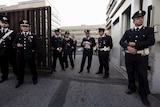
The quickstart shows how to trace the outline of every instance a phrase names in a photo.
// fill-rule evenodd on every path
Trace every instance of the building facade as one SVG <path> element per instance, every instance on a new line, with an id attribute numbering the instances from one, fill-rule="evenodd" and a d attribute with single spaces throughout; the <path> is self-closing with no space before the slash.
<path id="1" fill-rule="evenodd" d="M 17 9 L 15 10 L 29 8 L 34 8 L 46 6 L 50 6 L 51 8 L 51 17 L 52 29 L 55 29 L 60 27 L 61 25 L 61 20 L 60 15 L 56 8 L 54 7 L 53 0 L 30 0 L 32 1 L 28 1 L 20 2 L 16 5 L 7 6 L 3 5 L 0 6 L 0 11 L 14 10 Z"/>
<path id="2" fill-rule="evenodd" d="M 80 46 L 80 44 L 82 40 L 85 36 L 84 30 L 85 30 L 89 29 L 90 31 L 91 36 L 95 38 L 96 39 L 96 43 L 97 41 L 99 36 L 98 32 L 98 28 L 100 27 L 105 28 L 105 24 L 101 24 L 103 25 L 87 25 L 75 26 L 71 26 L 61 27 L 62 34 L 64 34 L 65 31 L 69 31 L 72 37 L 74 34 L 76 41 L 77 39 L 77 46 Z M 107 31 L 106 32 L 107 34 Z"/>
<path id="3" fill-rule="evenodd" d="M 134 13 L 139 10 L 142 9 L 146 11 L 146 14 L 144 18 L 144 26 L 147 26 L 154 27 L 154 30 L 156 41 L 155 45 L 152 47 L 150 47 L 149 65 L 151 68 L 151 70 L 147 73 L 149 73 L 149 77 L 150 87 L 152 93 L 160 93 L 160 86 L 158 85 L 160 82 L 160 71 L 159 73 L 160 65 L 160 49 L 159 51 L 160 43 L 160 30 L 159 28 L 160 22 L 158 19 L 160 18 L 159 9 L 157 8 L 160 8 L 160 1 L 158 0 L 110 0 L 110 1 L 107 7 L 106 18 L 106 27 L 109 31 L 113 39 L 113 48 L 111 54 L 111 63 L 115 65 L 118 69 L 119 68 L 122 74 L 127 77 L 126 75 L 125 67 L 124 52 L 122 48 L 120 47 L 119 42 L 121 38 L 126 30 L 135 27 L 131 18 Z"/>

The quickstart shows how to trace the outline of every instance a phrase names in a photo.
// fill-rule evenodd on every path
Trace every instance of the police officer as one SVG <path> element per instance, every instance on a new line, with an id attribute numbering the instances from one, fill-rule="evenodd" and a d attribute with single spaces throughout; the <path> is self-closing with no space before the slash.
<path id="1" fill-rule="evenodd" d="M 95 40 L 94 38 L 90 36 L 90 30 L 86 30 L 84 31 L 86 35 L 85 39 L 84 37 L 81 43 L 81 46 L 84 48 L 83 53 L 82 59 L 81 66 L 79 73 L 80 73 L 84 70 L 83 69 L 85 62 L 87 56 L 88 58 L 88 63 L 87 70 L 89 74 L 90 70 L 91 64 L 93 52 L 93 47 L 96 45 Z"/>
<path id="2" fill-rule="evenodd" d="M 105 33 L 105 29 L 103 28 L 99 28 L 99 33 L 100 37 L 98 39 L 98 54 L 100 66 L 99 67 L 99 71 L 95 74 L 103 74 L 103 67 L 105 71 L 104 74 L 103 78 L 108 78 L 109 74 L 109 53 L 113 46 L 112 40 L 111 36 L 106 35 Z"/>
<path id="3" fill-rule="evenodd" d="M 137 71 L 138 81 L 139 79 L 139 84 L 138 91 L 142 101 L 146 106 L 149 106 L 150 104 L 147 96 L 150 92 L 148 84 L 147 76 L 148 60 L 149 48 L 147 47 L 154 45 L 155 41 L 153 28 L 143 26 L 144 18 L 146 12 L 142 10 L 139 10 L 132 16 L 133 22 L 135 26 L 135 27 L 126 31 L 120 41 L 120 45 L 125 49 L 125 60 L 126 68 L 128 75 L 128 80 L 129 84 L 128 85 L 128 89 L 126 92 L 127 94 L 131 94 L 134 92 L 136 92 L 137 88 L 135 82 L 135 70 Z"/>
<path id="4" fill-rule="evenodd" d="M 56 72 L 56 64 L 57 58 L 59 58 L 60 64 L 63 71 L 65 71 L 64 67 L 64 63 L 62 55 L 63 51 L 63 38 L 62 38 L 60 33 L 60 29 L 57 29 L 53 32 L 55 32 L 55 35 L 51 37 L 51 44 L 53 51 L 53 64 L 52 68 L 51 73 L 54 72 Z"/>
<path id="5" fill-rule="evenodd" d="M 21 86 L 24 82 L 24 79 L 25 71 L 24 71 L 26 63 L 28 63 L 29 67 L 31 70 L 32 76 L 33 76 L 32 78 L 33 84 L 37 84 L 37 73 L 35 59 L 35 54 L 36 42 L 36 38 L 34 34 L 30 32 L 30 25 L 28 21 L 26 20 L 22 20 L 21 22 L 20 20 L 20 24 L 21 32 L 19 33 L 17 33 L 17 35 L 15 39 L 13 44 L 17 51 L 17 59 L 18 65 L 17 63 L 18 69 L 18 82 L 15 88 L 17 88 Z"/>
<path id="6" fill-rule="evenodd" d="M 69 36 L 70 32 L 69 34 L 69 31 L 67 31 L 66 30 L 65 35 L 63 43 L 63 47 L 64 45 L 63 50 L 64 54 L 63 52 L 64 56 L 65 68 L 68 68 L 68 56 L 73 70 L 74 66 L 74 64 L 72 56 L 72 53 L 73 41 Z"/>
<path id="7" fill-rule="evenodd" d="M 76 53 L 77 41 L 75 38 L 74 34 L 72 37 L 73 41 L 72 52 L 75 60 L 76 56 Z"/>
<path id="8" fill-rule="evenodd" d="M 14 39 L 16 35 L 16 34 L 13 30 L 9 29 L 9 22 L 10 22 L 7 16 L 1 15 L 0 18 L 0 27 L 1 25 L 0 34 L 0 63 L 2 75 L 0 83 L 1 83 L 6 80 L 8 79 L 8 74 L 9 72 L 8 67 L 8 63 L 9 61 L 12 66 L 13 68 L 13 72 L 17 77 L 16 61 L 16 53 L 14 49 L 13 48 L 12 44 Z"/>

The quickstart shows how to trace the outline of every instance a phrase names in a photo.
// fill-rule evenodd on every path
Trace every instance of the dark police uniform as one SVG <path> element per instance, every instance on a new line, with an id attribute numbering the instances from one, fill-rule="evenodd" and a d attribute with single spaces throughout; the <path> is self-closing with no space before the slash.
<path id="1" fill-rule="evenodd" d="M 72 52 L 75 60 L 76 56 L 76 50 L 77 44 L 77 40 L 73 39 L 73 41 Z"/>
<path id="2" fill-rule="evenodd" d="M 127 94 L 131 94 L 131 93 L 136 91 L 137 88 L 135 82 L 135 71 L 137 71 L 138 78 L 139 82 L 139 86 L 138 91 L 142 99 L 142 101 L 145 105 L 149 105 L 149 103 L 147 100 L 147 94 L 149 94 L 149 89 L 147 77 L 148 59 L 149 49 L 148 47 L 153 45 L 155 42 L 154 33 L 153 28 L 149 27 L 148 27 L 140 26 L 142 27 L 130 29 L 126 31 L 120 41 L 120 45 L 125 49 L 125 60 L 126 68 L 128 75 L 129 82 L 128 86 L 129 92 L 128 90 Z M 129 46 L 129 42 L 135 42 L 136 44 L 134 48 L 138 51 L 137 52 L 135 55 L 131 54 L 128 52 L 127 47 Z M 133 19 L 137 17 L 141 17 L 145 15 L 145 11 L 139 11 L 135 13 L 132 18 Z"/>
<path id="3" fill-rule="evenodd" d="M 63 38 L 60 36 L 53 35 L 55 36 L 51 37 L 51 45 L 53 49 L 53 64 L 51 74 L 53 71 L 56 72 L 56 64 L 57 58 L 59 58 L 60 64 L 63 71 L 65 71 L 64 66 L 63 58 L 62 55 L 63 51 L 60 52 L 58 50 L 61 48 L 63 50 Z M 57 29 L 56 28 L 55 33 L 56 31 L 59 32 L 59 29 Z"/>
<path id="4" fill-rule="evenodd" d="M 12 66 L 13 68 L 13 72 L 17 77 L 16 61 L 16 53 L 14 49 L 13 48 L 12 44 L 14 39 L 15 39 L 16 33 L 12 30 L 11 30 L 8 28 L 1 28 L 0 31 L 0 40 L 2 40 L 2 42 L 0 44 L 0 63 L 2 75 L 0 83 L 1 82 L 2 82 L 6 80 L 7 78 L 8 80 L 8 74 L 9 72 L 8 67 L 8 63 L 9 61 Z M 6 23 L 9 24 L 9 20 L 8 20 L 7 16 L 0 16 L 0 19 L 2 23 Z M 7 37 L 4 36 L 7 35 Z"/>
<path id="5" fill-rule="evenodd" d="M 23 31 L 19 33 L 18 32 L 13 44 L 16 49 L 17 53 L 17 59 L 18 65 L 17 63 L 18 69 L 18 84 L 16 86 L 17 89 L 20 85 L 22 85 L 24 81 L 25 69 L 24 71 L 26 63 L 28 63 L 29 67 L 31 70 L 32 76 L 33 76 L 32 78 L 33 84 L 37 84 L 37 76 L 38 76 L 36 68 L 35 57 L 36 41 L 36 36 L 30 32 L 29 31 L 27 32 L 23 32 Z M 27 26 L 25 25 L 29 26 L 29 24 L 27 20 L 22 20 L 20 23 L 21 26 Z M 21 44 L 22 46 L 23 47 L 18 47 L 17 44 Z"/>
<path id="6" fill-rule="evenodd" d="M 96 40 L 92 37 L 85 38 L 87 37 L 83 38 L 82 43 L 81 41 L 81 46 L 84 48 L 83 53 L 82 59 L 80 72 L 79 72 L 80 74 L 83 70 L 83 69 L 85 62 L 85 61 L 88 56 L 88 62 L 87 69 L 89 73 L 90 71 L 90 70 L 92 59 L 93 52 L 93 48 L 96 44 L 95 41 Z M 90 30 L 85 30 L 87 31 L 83 31 L 86 33 L 90 33 Z M 87 43 L 92 43 L 91 44 L 89 47 L 88 44 L 86 45 L 82 45 Z"/>
<path id="7" fill-rule="evenodd" d="M 63 52 L 64 56 L 64 60 L 66 69 L 68 66 L 68 55 L 69 57 L 72 68 L 74 68 L 74 64 L 72 56 L 72 53 L 73 41 L 71 38 L 64 38 L 63 43 L 63 50 L 64 54 Z M 65 32 L 65 34 L 69 34 L 69 32 Z"/>
<path id="8" fill-rule="evenodd" d="M 109 36 L 105 34 L 104 35 L 104 36 L 98 38 L 98 55 L 100 64 L 99 69 L 99 71 L 95 74 L 103 73 L 103 67 L 105 69 L 104 76 L 104 78 L 107 78 L 109 75 L 109 53 L 113 46 L 112 40 L 111 36 Z M 99 28 L 99 31 L 103 31 L 104 33 L 104 29 L 103 28 Z"/>

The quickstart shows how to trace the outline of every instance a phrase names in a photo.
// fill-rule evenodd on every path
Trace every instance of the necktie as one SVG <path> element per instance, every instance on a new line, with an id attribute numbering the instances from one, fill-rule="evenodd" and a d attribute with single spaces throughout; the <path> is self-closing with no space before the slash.
<path id="1" fill-rule="evenodd" d="M 139 28 L 136 28 L 136 31 L 139 31 Z"/>
<path id="2" fill-rule="evenodd" d="M 26 38 L 27 34 L 25 31 L 25 36 Z"/>

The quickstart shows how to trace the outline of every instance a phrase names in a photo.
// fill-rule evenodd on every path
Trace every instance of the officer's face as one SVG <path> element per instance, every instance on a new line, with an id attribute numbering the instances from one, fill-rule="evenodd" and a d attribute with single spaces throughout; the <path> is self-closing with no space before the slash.
<path id="1" fill-rule="evenodd" d="M 30 29 L 30 27 L 28 26 L 21 26 L 21 30 L 24 32 L 28 32 Z"/>
<path id="2" fill-rule="evenodd" d="M 99 35 L 102 36 L 104 35 L 104 32 L 103 31 L 99 31 Z"/>
<path id="3" fill-rule="evenodd" d="M 69 36 L 69 34 L 65 34 L 65 37 L 68 38 Z"/>
<path id="4" fill-rule="evenodd" d="M 133 24 L 134 22 L 135 26 L 141 26 L 142 25 L 144 21 L 144 17 L 138 17 L 133 19 Z"/>
<path id="5" fill-rule="evenodd" d="M 8 28 L 9 26 L 10 25 L 6 22 L 1 22 L 0 25 L 2 28 Z"/>
<path id="6" fill-rule="evenodd" d="M 88 33 L 86 33 L 86 37 L 89 37 L 91 35 Z"/>
<path id="7" fill-rule="evenodd" d="M 60 32 L 57 32 L 56 30 L 55 35 L 59 36 L 57 35 L 60 35 Z"/>

